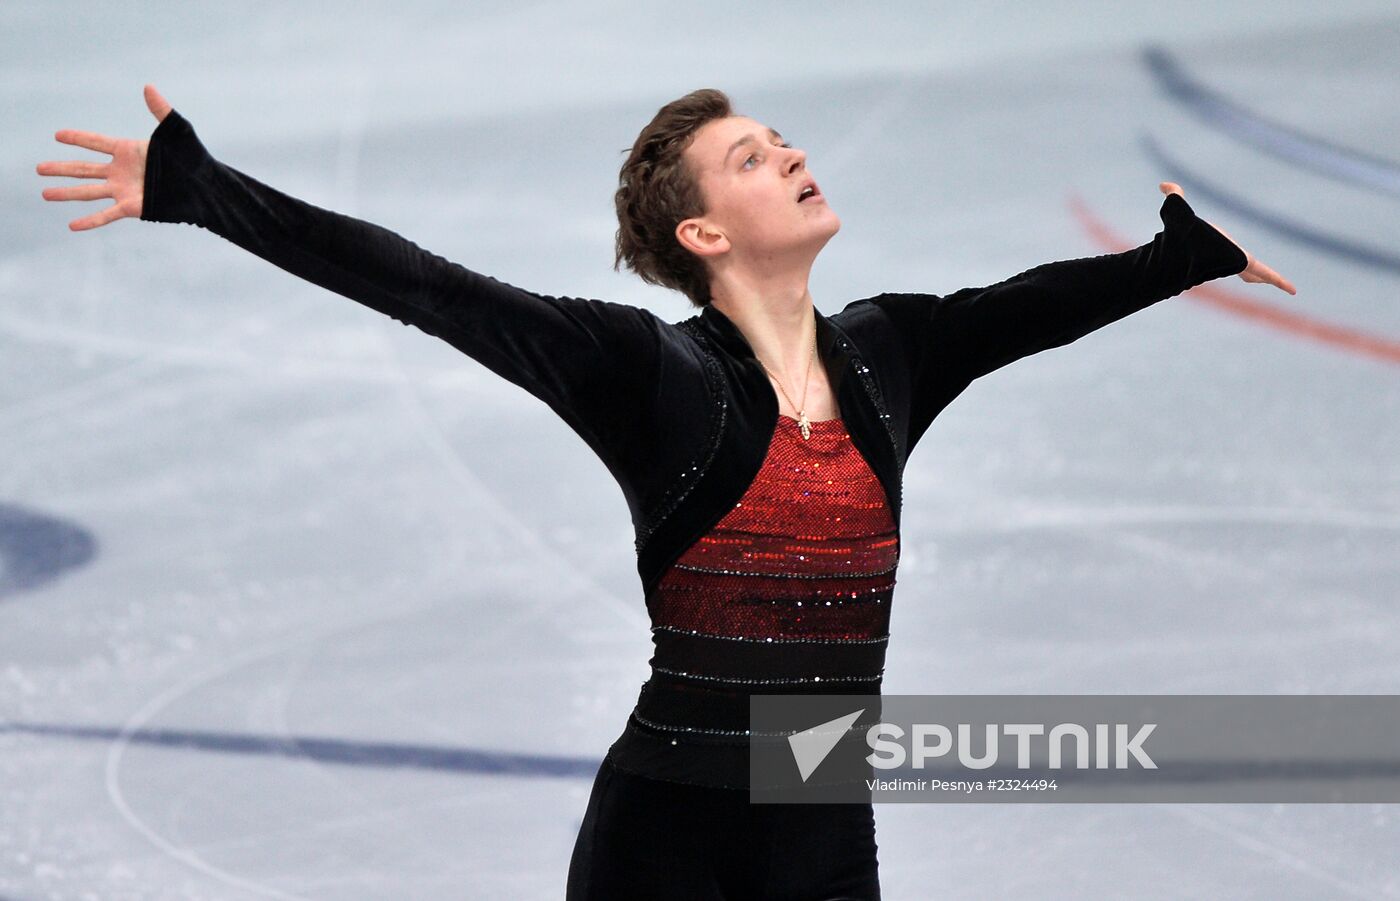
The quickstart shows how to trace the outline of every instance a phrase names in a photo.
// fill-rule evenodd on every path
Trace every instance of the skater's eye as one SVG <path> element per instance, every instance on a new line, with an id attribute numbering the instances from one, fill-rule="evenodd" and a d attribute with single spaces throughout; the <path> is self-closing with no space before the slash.
<path id="1" fill-rule="evenodd" d="M 752 154 L 745 158 L 740 168 L 748 169 L 751 168 L 749 164 L 754 161 L 762 158 Z M 792 144 L 784 142 L 774 145 L 785 149 L 792 149 Z"/>

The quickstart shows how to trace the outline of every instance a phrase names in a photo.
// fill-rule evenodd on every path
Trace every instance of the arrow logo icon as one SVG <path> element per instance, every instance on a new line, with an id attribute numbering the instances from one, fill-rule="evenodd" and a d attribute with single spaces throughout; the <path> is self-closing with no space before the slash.
<path id="1" fill-rule="evenodd" d="M 812 773 L 822 762 L 865 709 L 863 708 L 854 712 L 803 731 L 795 733 L 787 738 L 804 784 Z"/>

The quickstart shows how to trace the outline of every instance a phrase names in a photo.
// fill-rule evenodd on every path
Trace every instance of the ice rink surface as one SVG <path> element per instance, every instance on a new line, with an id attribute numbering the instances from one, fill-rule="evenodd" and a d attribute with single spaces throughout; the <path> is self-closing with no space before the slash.
<path id="1" fill-rule="evenodd" d="M 303 199 L 378 222 L 449 258 L 528 289 L 641 304 L 674 322 L 692 315 L 684 298 L 612 271 L 612 194 L 623 151 L 660 105 L 696 87 L 716 86 L 798 145 L 844 224 L 815 267 L 811 291 L 824 313 L 885 290 L 945 292 L 1001 280 L 1037 264 L 1146 243 L 1160 227 L 1158 181 L 1177 180 L 1195 209 L 1298 285 L 1297 297 L 1230 277 L 980 379 L 938 419 L 906 470 L 903 552 L 885 689 L 889 693 L 1398 693 L 1400 671 L 1400 13 L 1392 0 L 1289 7 L 1273 3 L 803 4 L 403 3 L 185 4 L 8 3 L 1 7 L 0 354 L 0 895 L 2 899 L 559 898 L 594 769 L 634 704 L 651 649 L 625 505 L 605 469 L 550 410 L 436 339 L 294 279 L 198 228 L 127 221 L 79 235 L 64 226 L 94 204 L 45 204 L 35 162 L 97 156 L 54 143 L 57 128 L 148 135 L 141 84 L 155 82 L 221 160 Z M 877 834 L 885 898 L 1372 898 L 1400 896 L 1400 809 L 1383 805 L 879 805 Z"/>

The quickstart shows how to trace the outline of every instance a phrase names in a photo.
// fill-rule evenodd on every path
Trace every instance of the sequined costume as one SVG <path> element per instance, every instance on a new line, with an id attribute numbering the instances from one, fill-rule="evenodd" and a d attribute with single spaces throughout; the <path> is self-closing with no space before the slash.
<path id="1" fill-rule="evenodd" d="M 898 535 L 879 481 L 857 452 L 840 418 L 812 423 L 810 440 L 802 439 L 796 420 L 780 415 L 761 469 L 736 505 L 667 570 L 648 599 L 655 648 L 651 671 L 625 732 L 608 754 L 623 769 L 677 782 L 742 786 L 746 777 L 749 694 L 879 692 L 898 554 Z"/>
<path id="2" fill-rule="evenodd" d="M 180 113 L 171 112 L 150 137 L 142 219 L 204 227 L 292 273 L 442 339 L 549 405 L 600 457 L 621 487 L 633 520 L 641 585 L 656 628 L 653 674 L 609 760 L 634 772 L 700 785 L 743 787 L 741 705 L 733 701 L 757 685 L 812 689 L 818 678 L 879 685 L 899 535 L 902 473 L 910 452 L 941 410 L 978 377 L 1023 357 L 1063 344 L 1202 282 L 1243 271 L 1248 258 L 1173 193 L 1159 211 L 1165 228 L 1146 244 L 1123 253 L 1043 264 L 995 284 L 946 294 L 886 293 L 854 301 L 832 316 L 816 313 L 818 354 L 842 415 L 838 423 L 819 426 L 810 446 L 793 445 L 770 382 L 738 327 L 712 306 L 684 322 L 672 324 L 641 308 L 595 300 L 547 296 L 514 287 L 436 256 L 386 229 L 293 199 L 212 158 Z M 841 530 L 825 519 L 844 504 Z M 833 475 L 828 486 L 816 471 L 818 462 Z"/>

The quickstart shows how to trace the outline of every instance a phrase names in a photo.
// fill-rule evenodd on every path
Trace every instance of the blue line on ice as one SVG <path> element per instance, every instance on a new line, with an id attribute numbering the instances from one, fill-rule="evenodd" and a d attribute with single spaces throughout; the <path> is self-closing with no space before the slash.
<path id="1" fill-rule="evenodd" d="M 230 733 L 195 730 L 142 729 L 124 737 L 128 743 L 226 753 L 286 757 L 353 766 L 439 770 L 476 774 L 524 777 L 593 778 L 600 764 L 598 759 L 396 743 L 358 741 L 342 739 Z M 13 722 L 0 722 L 0 733 L 14 733 L 81 740 L 112 741 L 124 736 L 121 729 L 109 727 Z"/>
<path id="2" fill-rule="evenodd" d="M 1203 86 L 1186 75 L 1177 61 L 1163 48 L 1152 46 L 1143 51 L 1144 62 L 1167 95 L 1180 102 L 1206 122 L 1233 138 L 1275 157 L 1342 182 L 1380 191 L 1400 198 L 1400 164 L 1353 150 L 1273 122 Z"/>

